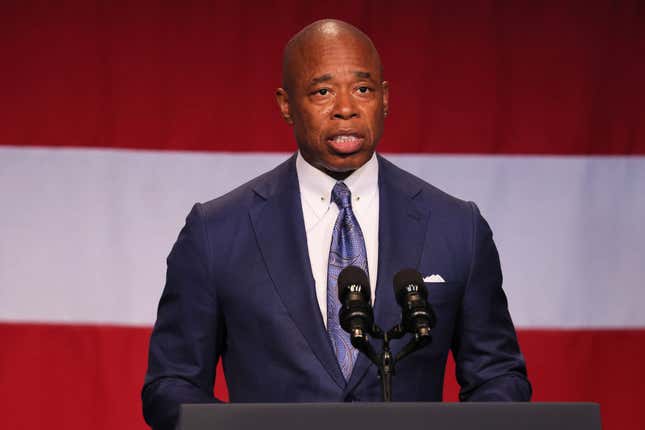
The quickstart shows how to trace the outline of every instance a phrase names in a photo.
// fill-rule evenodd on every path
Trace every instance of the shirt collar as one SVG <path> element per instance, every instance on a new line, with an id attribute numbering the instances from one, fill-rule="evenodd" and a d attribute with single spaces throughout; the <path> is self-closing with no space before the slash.
<path id="1" fill-rule="evenodd" d="M 296 160 L 296 168 L 301 194 L 305 203 L 311 208 L 318 218 L 322 217 L 330 207 L 331 201 L 331 192 L 337 180 L 311 165 L 298 152 Z M 366 163 L 343 180 L 352 193 L 352 206 L 358 209 L 368 205 L 378 191 L 378 161 L 375 152 Z"/>

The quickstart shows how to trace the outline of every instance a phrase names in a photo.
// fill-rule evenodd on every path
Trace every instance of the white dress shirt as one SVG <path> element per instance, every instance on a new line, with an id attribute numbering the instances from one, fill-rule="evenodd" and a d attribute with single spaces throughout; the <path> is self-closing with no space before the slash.
<path id="1" fill-rule="evenodd" d="M 327 284 L 328 260 L 333 230 L 339 211 L 338 207 L 331 199 L 331 192 L 337 180 L 309 164 L 298 151 L 296 162 L 296 166 L 301 198 L 310 264 L 315 282 L 316 295 L 324 323 L 327 324 Z M 352 209 L 361 228 L 365 242 L 372 301 L 374 300 L 378 265 L 378 236 L 379 216 L 378 161 L 375 153 L 371 159 L 343 181 L 352 193 Z"/>

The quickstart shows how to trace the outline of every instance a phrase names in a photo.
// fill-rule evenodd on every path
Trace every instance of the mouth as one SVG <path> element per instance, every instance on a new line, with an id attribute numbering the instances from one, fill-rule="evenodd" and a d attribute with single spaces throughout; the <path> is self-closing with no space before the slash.
<path id="1" fill-rule="evenodd" d="M 353 132 L 339 132 L 328 137 L 327 141 L 335 152 L 342 154 L 350 154 L 358 151 L 362 146 L 365 139 L 363 135 Z"/>

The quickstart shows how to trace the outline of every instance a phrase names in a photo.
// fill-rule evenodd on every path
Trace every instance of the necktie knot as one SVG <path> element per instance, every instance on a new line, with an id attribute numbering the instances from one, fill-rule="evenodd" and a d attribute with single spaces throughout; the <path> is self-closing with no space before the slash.
<path id="1" fill-rule="evenodd" d="M 332 191 L 332 199 L 340 209 L 351 207 L 351 192 L 345 183 L 341 182 L 337 182 Z"/>

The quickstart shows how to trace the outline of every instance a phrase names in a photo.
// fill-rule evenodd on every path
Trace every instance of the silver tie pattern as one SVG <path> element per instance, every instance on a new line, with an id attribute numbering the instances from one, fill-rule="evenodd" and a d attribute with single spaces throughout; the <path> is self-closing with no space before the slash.
<path id="1" fill-rule="evenodd" d="M 337 182 L 332 191 L 332 199 L 339 208 L 339 213 L 334 227 L 330 249 L 328 265 L 327 294 L 327 329 L 345 380 L 349 380 L 358 352 L 351 344 L 349 334 L 341 328 L 339 318 L 339 313 L 341 306 L 338 296 L 337 283 L 338 276 L 344 268 L 351 265 L 358 266 L 368 273 L 367 256 L 363 234 L 351 206 L 351 192 L 343 182 Z"/>

